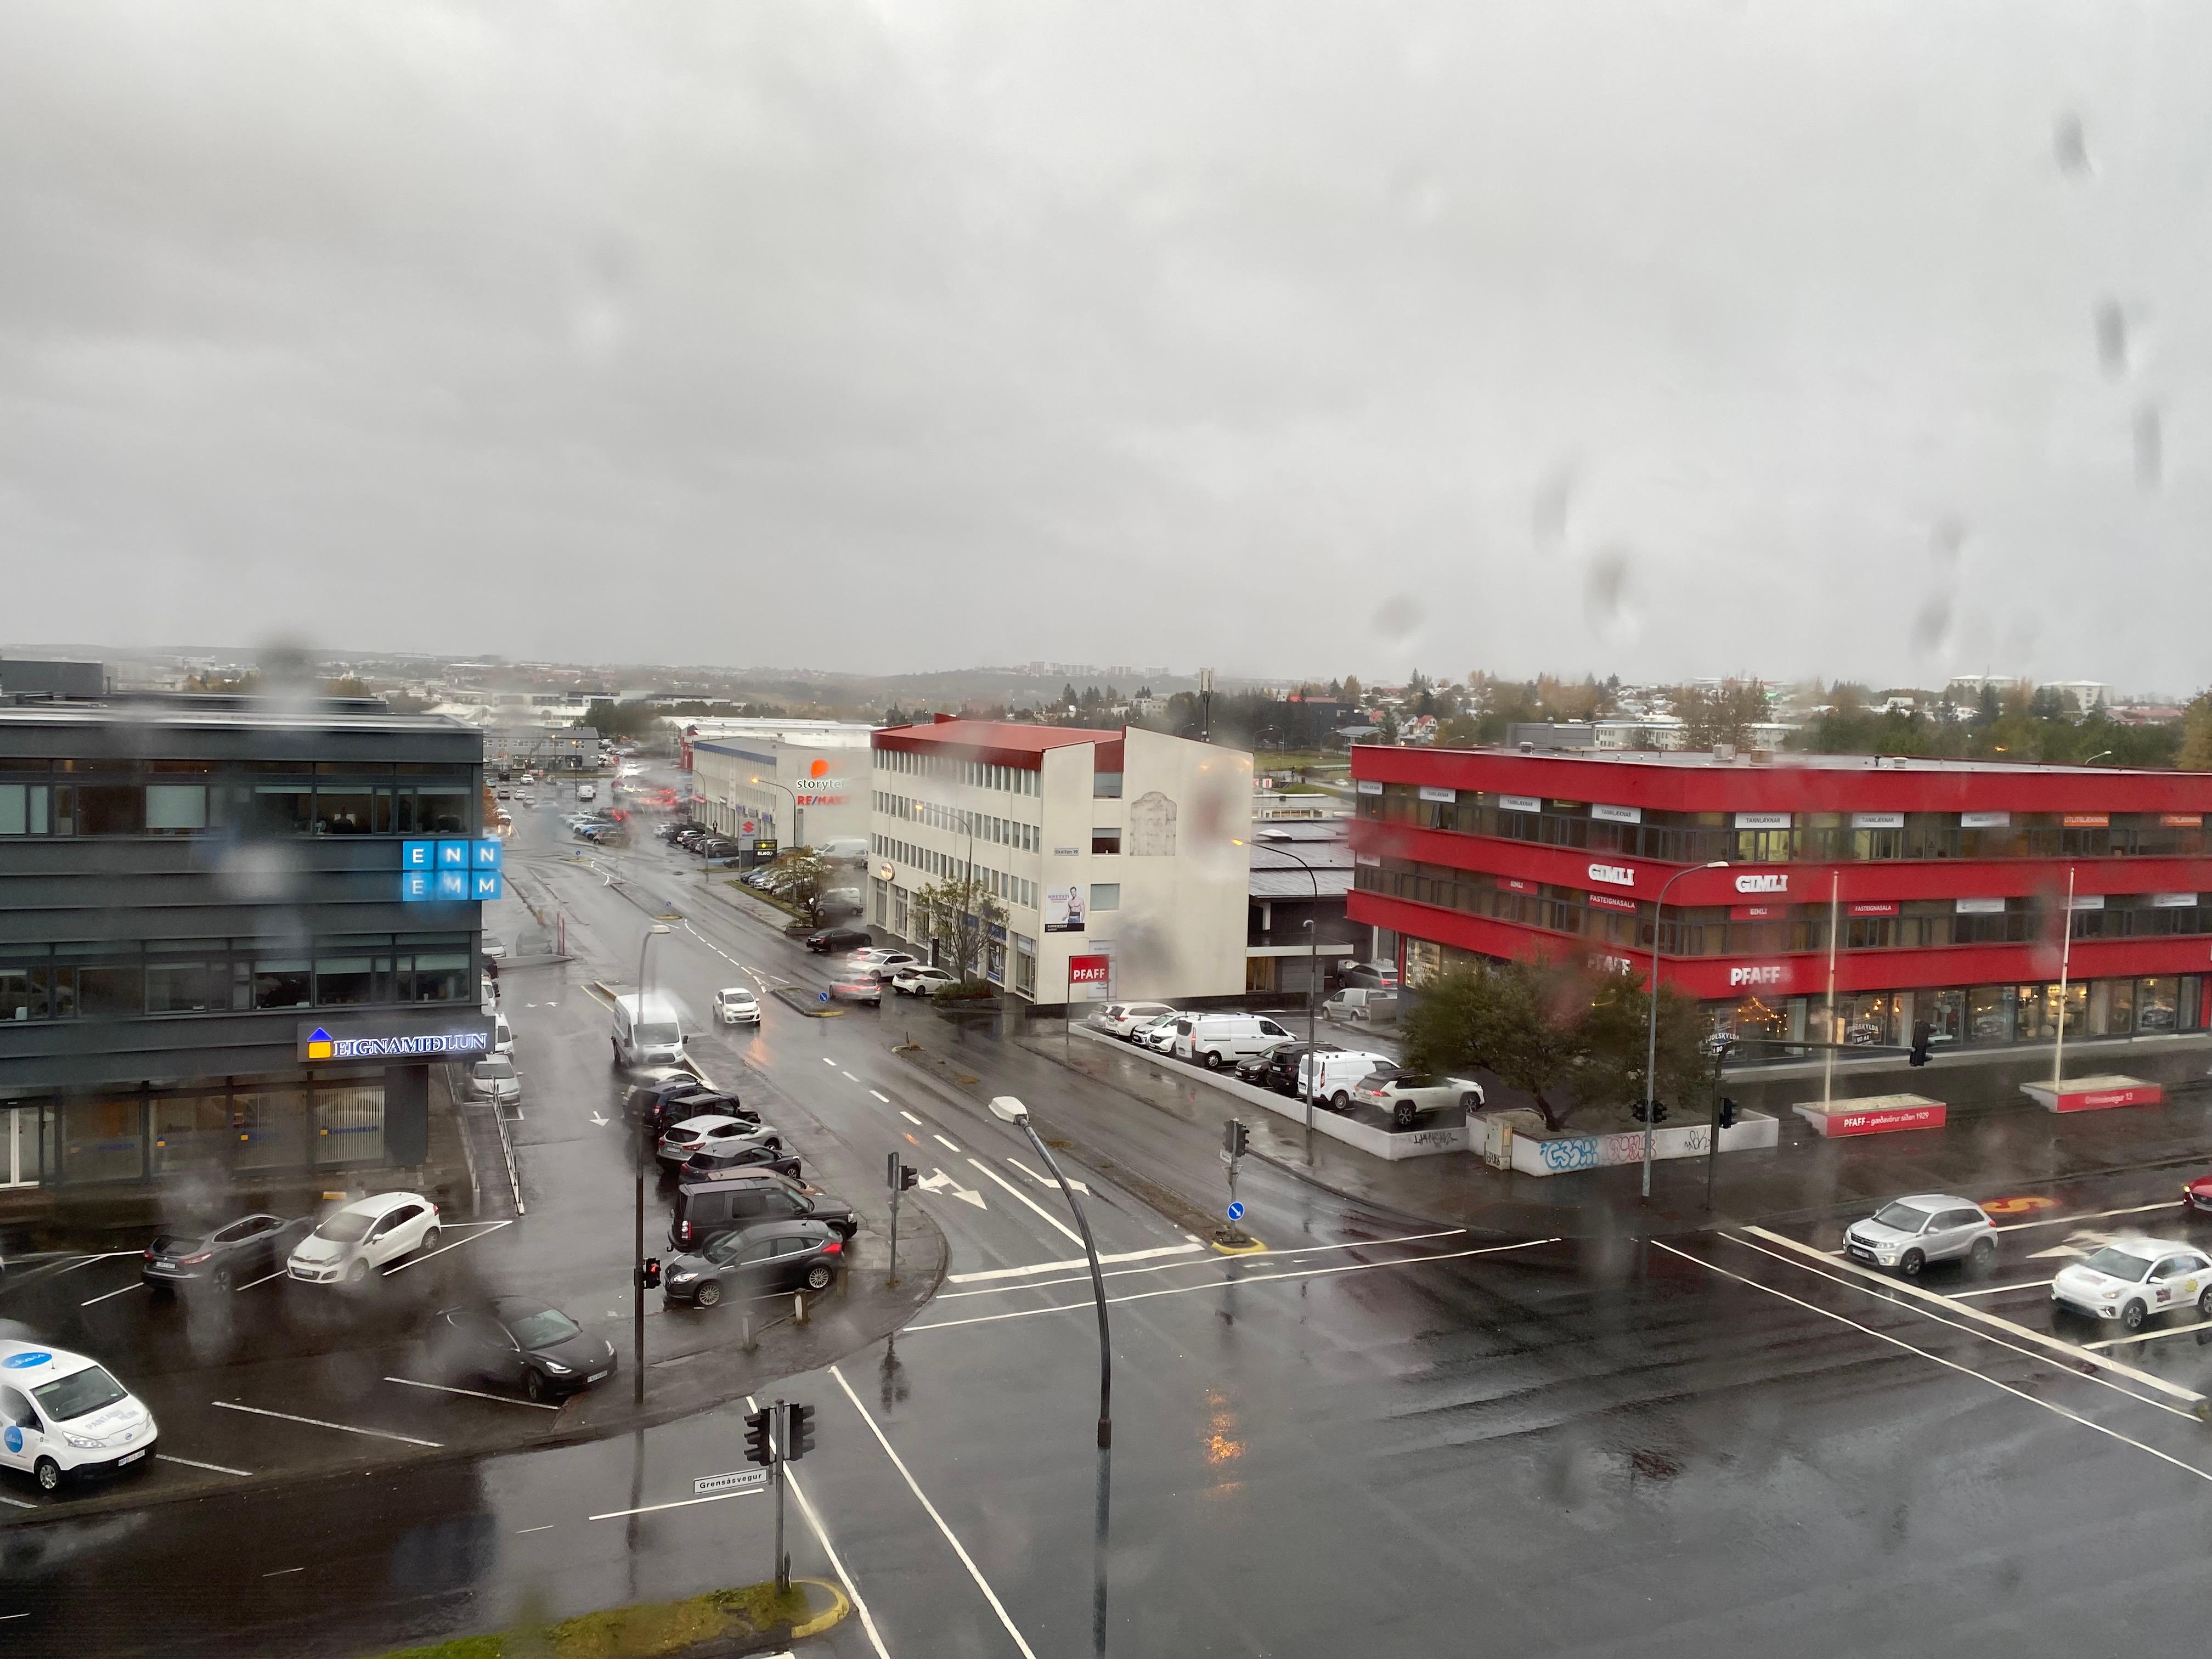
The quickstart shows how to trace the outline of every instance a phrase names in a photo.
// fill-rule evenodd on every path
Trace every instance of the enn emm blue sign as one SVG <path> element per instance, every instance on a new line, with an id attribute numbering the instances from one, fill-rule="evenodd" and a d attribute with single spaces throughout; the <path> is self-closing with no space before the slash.
<path id="1" fill-rule="evenodd" d="M 432 840 L 410 840 L 402 842 L 401 898 L 405 902 L 477 902 L 495 900 L 503 896 L 502 843 L 496 838 L 473 839 L 442 838 Z"/>

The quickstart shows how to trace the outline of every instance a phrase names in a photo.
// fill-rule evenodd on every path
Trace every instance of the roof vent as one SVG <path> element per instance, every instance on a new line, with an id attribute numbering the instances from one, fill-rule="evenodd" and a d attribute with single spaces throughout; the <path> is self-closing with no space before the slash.
<path id="1" fill-rule="evenodd" d="M 1750 751 L 1749 758 L 1753 764 L 1762 766 L 1772 764 L 1775 757 L 1775 752 L 1772 749 L 1755 748 Z"/>
<path id="2" fill-rule="evenodd" d="M 1532 740 L 1522 740 L 1517 746 L 1522 754 L 1533 754 L 1535 745 Z"/>
<path id="3" fill-rule="evenodd" d="M 1729 763 L 1735 762 L 1737 753 L 1735 745 L 1729 743 L 1719 743 L 1713 745 L 1712 755 L 1716 761 Z"/>

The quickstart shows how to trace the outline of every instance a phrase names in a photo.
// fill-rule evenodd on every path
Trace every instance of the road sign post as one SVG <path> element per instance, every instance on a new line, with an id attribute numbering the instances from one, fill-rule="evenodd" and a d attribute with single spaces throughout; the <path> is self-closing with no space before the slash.
<path id="1" fill-rule="evenodd" d="M 1249 1242 L 1240 1225 L 1245 1209 L 1237 1197 L 1237 1187 L 1242 1158 L 1249 1146 L 1249 1128 L 1241 1120 L 1231 1119 L 1224 1125 L 1222 1158 L 1226 1168 L 1229 1200 L 1226 1214 L 1229 1224 L 1223 1242 L 1231 1244 L 1241 1244 Z"/>
<path id="2" fill-rule="evenodd" d="M 890 1267 L 885 1284 L 887 1287 L 896 1286 L 898 1281 L 896 1259 L 898 1210 L 902 1185 L 900 1178 L 901 1161 L 896 1150 L 887 1153 L 887 1182 L 890 1194 L 889 1252 Z"/>

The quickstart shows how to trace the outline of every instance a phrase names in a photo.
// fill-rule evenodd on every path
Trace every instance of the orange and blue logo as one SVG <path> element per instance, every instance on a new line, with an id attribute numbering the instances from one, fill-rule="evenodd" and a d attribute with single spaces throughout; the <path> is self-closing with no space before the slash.
<path id="1" fill-rule="evenodd" d="M 325 1029 L 318 1026 L 307 1037 L 306 1058 L 312 1060 L 326 1060 L 332 1057 L 332 1039 Z"/>

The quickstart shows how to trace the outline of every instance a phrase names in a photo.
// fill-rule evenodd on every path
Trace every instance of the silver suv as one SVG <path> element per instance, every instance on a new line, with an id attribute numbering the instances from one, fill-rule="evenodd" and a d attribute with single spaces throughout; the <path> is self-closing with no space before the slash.
<path id="1" fill-rule="evenodd" d="M 1854 1259 L 1897 1269 L 1906 1277 L 1917 1276 L 1928 1262 L 1950 1259 L 1966 1259 L 1977 1269 L 1986 1268 L 1996 1256 L 1996 1226 L 1972 1200 L 1948 1194 L 1917 1194 L 1893 1200 L 1871 1218 L 1853 1224 L 1845 1234 L 1846 1252 Z"/>

